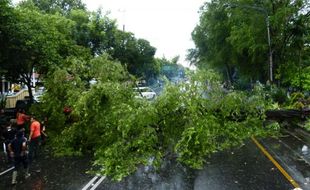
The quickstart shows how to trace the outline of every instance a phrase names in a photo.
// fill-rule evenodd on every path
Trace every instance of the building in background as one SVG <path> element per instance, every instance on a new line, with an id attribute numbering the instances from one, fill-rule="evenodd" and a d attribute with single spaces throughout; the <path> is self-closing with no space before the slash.
<path id="1" fill-rule="evenodd" d="M 1 94 L 6 94 L 10 92 L 11 90 L 11 84 L 8 80 L 7 82 L 4 77 L 1 77 L 1 81 L 0 86 Z"/>

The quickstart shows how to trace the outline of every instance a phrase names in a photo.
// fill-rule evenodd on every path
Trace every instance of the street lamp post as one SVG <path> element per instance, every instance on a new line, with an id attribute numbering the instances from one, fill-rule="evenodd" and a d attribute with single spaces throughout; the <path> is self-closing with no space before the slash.
<path id="1" fill-rule="evenodd" d="M 269 16 L 267 10 L 265 8 L 261 7 L 247 5 L 233 4 L 225 4 L 225 7 L 236 8 L 238 7 L 243 8 L 247 8 L 252 9 L 264 14 L 265 18 L 266 25 L 267 29 L 267 34 L 269 50 L 269 56 L 268 54 L 269 62 L 269 79 L 272 84 L 273 80 L 273 61 L 271 45 L 270 27 Z"/>
<path id="2" fill-rule="evenodd" d="M 269 54 L 269 73 L 270 81 L 272 84 L 273 80 L 273 59 L 271 45 L 270 29 L 270 27 L 269 16 L 267 12 L 268 11 L 264 11 L 266 12 L 266 18 L 267 32 L 268 38 Z"/>
<path id="3" fill-rule="evenodd" d="M 125 31 L 125 17 L 126 9 L 118 9 L 118 12 L 122 13 L 121 14 L 121 21 L 123 22 L 122 29 L 124 33 Z"/>

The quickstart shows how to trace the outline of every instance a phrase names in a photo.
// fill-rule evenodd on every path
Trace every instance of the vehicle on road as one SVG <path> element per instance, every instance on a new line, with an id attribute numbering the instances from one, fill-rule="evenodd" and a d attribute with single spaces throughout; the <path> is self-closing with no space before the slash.
<path id="1" fill-rule="evenodd" d="M 156 97 L 156 93 L 149 87 L 136 87 L 135 89 L 134 87 L 135 97 L 138 98 L 144 98 L 148 100 L 151 100 L 155 98 Z"/>
<path id="2" fill-rule="evenodd" d="M 16 104 L 14 108 L 5 108 L 3 109 L 4 113 L 4 114 L 8 119 L 12 119 L 16 118 L 17 111 L 20 110 L 25 110 L 27 113 L 29 110 L 30 106 L 34 103 L 36 102 L 29 99 L 24 99 L 22 100 L 18 100 L 17 99 Z"/>
<path id="3" fill-rule="evenodd" d="M 41 100 L 42 95 L 45 93 L 45 87 L 41 86 L 40 87 L 39 86 L 37 90 L 35 90 L 35 92 L 33 94 L 33 98 L 36 102 L 40 102 Z"/>

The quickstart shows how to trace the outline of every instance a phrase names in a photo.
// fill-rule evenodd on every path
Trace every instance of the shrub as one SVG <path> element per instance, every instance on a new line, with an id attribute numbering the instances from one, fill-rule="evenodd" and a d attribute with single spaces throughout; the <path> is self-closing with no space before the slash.
<path id="1" fill-rule="evenodd" d="M 274 101 L 279 103 L 280 104 L 284 104 L 288 99 L 286 93 L 286 91 L 284 89 L 280 88 L 276 88 L 273 90 L 271 90 L 271 97 Z"/>

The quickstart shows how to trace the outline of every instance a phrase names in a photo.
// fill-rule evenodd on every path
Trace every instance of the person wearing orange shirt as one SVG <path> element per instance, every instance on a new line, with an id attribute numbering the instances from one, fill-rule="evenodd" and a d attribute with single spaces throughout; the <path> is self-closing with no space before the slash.
<path id="1" fill-rule="evenodd" d="M 30 122 L 31 122 L 30 128 L 29 141 L 29 155 L 28 153 L 29 158 L 29 162 L 31 163 L 33 159 L 33 158 L 38 156 L 38 150 L 40 142 L 41 136 L 40 126 L 40 122 L 37 121 L 35 117 L 36 116 L 31 116 Z"/>
<path id="2" fill-rule="evenodd" d="M 19 110 L 17 113 L 16 118 L 17 128 L 18 130 L 25 129 L 25 122 L 29 120 L 29 116 L 26 115 L 24 110 Z"/>

